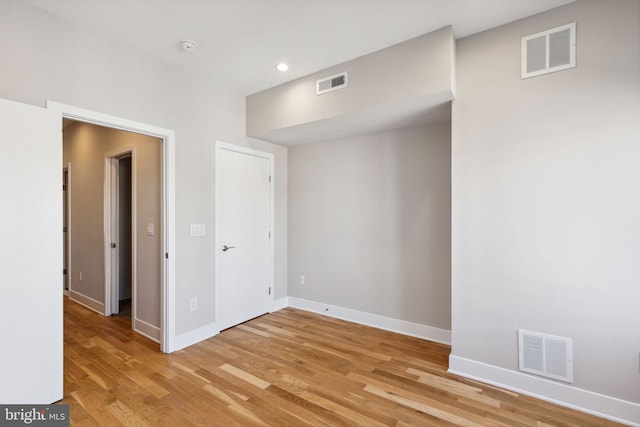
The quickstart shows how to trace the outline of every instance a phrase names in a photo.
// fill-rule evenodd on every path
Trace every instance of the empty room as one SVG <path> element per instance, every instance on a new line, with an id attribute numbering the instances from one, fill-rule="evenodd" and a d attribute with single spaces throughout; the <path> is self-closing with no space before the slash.
<path id="1" fill-rule="evenodd" d="M 636 0 L 121 0 L 0 0 L 0 137 L 4 203 L 0 288 L 3 345 L 0 354 L 0 420 L 11 425 L 57 421 L 65 425 L 335 425 L 640 426 L 640 68 L 640 1 Z"/>

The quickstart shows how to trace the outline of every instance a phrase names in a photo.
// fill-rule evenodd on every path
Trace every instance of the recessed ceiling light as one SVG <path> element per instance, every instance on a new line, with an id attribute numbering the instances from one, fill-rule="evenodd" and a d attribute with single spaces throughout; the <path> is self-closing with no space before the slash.
<path id="1" fill-rule="evenodd" d="M 196 51 L 198 46 L 196 42 L 192 40 L 181 40 L 180 45 L 181 49 L 186 52 L 194 52 Z"/>
<path id="2" fill-rule="evenodd" d="M 289 68 L 287 64 L 285 63 L 280 63 L 276 65 L 276 69 L 283 72 L 288 70 Z"/>

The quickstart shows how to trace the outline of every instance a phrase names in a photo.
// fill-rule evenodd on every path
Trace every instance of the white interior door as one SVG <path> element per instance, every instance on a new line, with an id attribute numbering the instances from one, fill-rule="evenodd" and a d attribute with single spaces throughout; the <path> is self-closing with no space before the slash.
<path id="1" fill-rule="evenodd" d="M 271 174 L 273 159 L 272 155 L 251 150 L 228 144 L 216 142 L 215 204 L 216 280 L 216 319 L 219 329 L 224 329 L 269 312 L 271 307 L 272 268 L 272 192 Z"/>
<path id="2" fill-rule="evenodd" d="M 0 401 L 4 404 L 50 404 L 63 398 L 63 295 L 60 291 L 60 281 L 63 273 L 62 238 L 62 187 L 60 181 L 60 172 L 62 165 L 62 119 L 60 113 L 33 106 L 0 99 L 0 174 L 3 184 L 0 188 L 0 197 L 3 203 L 0 212 L 0 222 L 3 226 L 0 249 L 0 322 L 2 333 L 2 344 L 0 352 Z"/>

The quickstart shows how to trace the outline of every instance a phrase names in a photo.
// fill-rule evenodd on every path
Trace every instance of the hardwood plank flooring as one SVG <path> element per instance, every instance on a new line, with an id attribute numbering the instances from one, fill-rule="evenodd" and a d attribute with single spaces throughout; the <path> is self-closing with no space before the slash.
<path id="1" fill-rule="evenodd" d="M 614 426 L 618 424 L 446 373 L 450 347 L 422 340 L 289 308 L 263 316 L 224 331 L 215 337 L 169 355 L 161 353 L 157 344 L 131 331 L 130 319 L 115 316 L 106 318 L 65 298 L 65 394 L 63 402 L 70 404 L 71 426 L 428 426 L 447 425 L 470 426 Z"/>

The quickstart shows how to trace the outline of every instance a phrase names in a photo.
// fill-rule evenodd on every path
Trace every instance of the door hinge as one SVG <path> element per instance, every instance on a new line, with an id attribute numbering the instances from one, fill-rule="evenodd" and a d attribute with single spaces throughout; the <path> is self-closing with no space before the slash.
<path id="1" fill-rule="evenodd" d="M 168 259 L 169 257 L 168 253 L 169 252 L 165 253 L 165 259 Z"/>
<path id="2" fill-rule="evenodd" d="M 63 191 L 66 191 L 66 185 L 61 186 L 63 187 Z"/>
<path id="3" fill-rule="evenodd" d="M 269 295 L 271 295 L 271 287 L 269 287 Z"/>
<path id="4" fill-rule="evenodd" d="M 272 179 L 271 175 L 269 175 L 269 183 L 271 183 Z"/>
<path id="5" fill-rule="evenodd" d="M 67 269 L 63 269 L 63 275 L 66 275 L 67 273 Z"/>
<path id="6" fill-rule="evenodd" d="M 271 239 L 271 231 L 269 231 L 268 234 L 269 239 Z"/>

